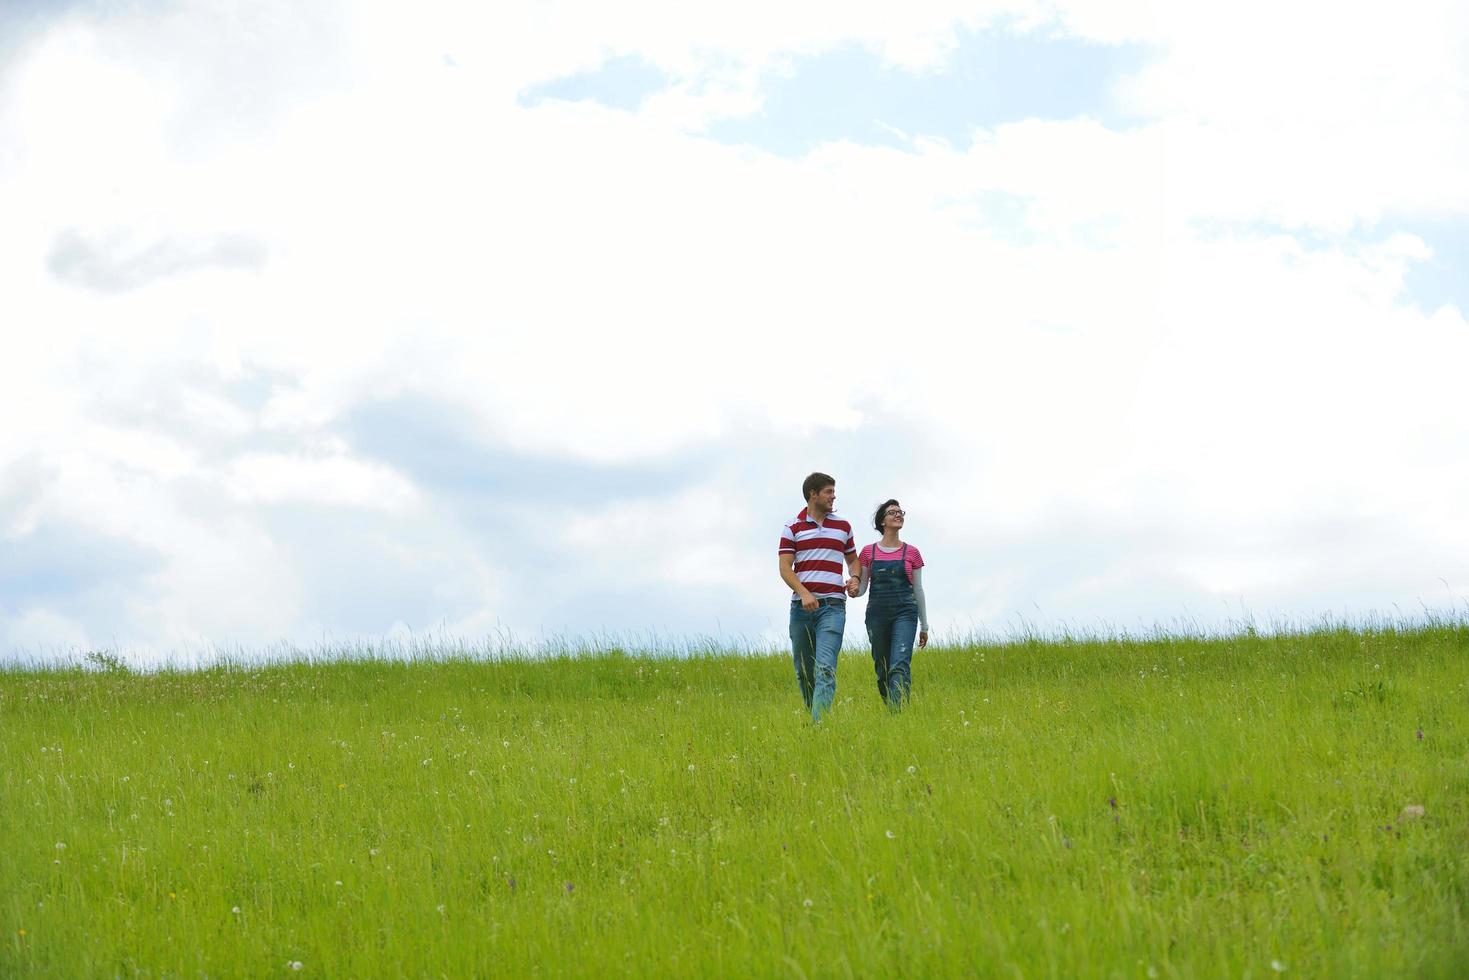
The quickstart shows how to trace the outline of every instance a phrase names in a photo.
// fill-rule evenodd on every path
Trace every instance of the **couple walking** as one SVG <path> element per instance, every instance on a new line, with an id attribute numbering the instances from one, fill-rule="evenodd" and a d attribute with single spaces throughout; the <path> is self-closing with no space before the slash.
<path id="1" fill-rule="evenodd" d="M 905 514 L 897 500 L 889 499 L 873 515 L 873 527 L 883 537 L 857 552 L 851 524 L 834 515 L 835 479 L 819 471 L 808 476 L 801 487 L 807 505 L 782 530 L 779 547 L 780 578 L 793 589 L 789 623 L 795 669 L 803 699 L 817 722 L 830 708 L 835 696 L 835 671 L 845 628 L 846 600 L 870 592 L 865 621 L 871 647 L 879 694 L 893 710 L 899 709 L 911 690 L 911 663 L 916 631 L 919 648 L 927 644 L 928 624 L 920 571 L 924 563 L 918 549 L 901 540 Z M 843 578 L 843 563 L 849 576 Z"/>

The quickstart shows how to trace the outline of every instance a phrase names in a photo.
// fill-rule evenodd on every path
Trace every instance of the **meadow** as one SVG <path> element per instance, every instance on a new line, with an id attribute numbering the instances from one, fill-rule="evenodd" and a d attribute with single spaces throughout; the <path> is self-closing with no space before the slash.
<path id="1" fill-rule="evenodd" d="M 529 976 L 1465 977 L 1469 967 L 1469 622 L 1324 629 L 1210 638 L 1170 636 L 962 643 L 917 653 L 913 701 L 897 715 L 880 706 L 865 653 L 843 655 L 835 712 L 818 727 L 804 713 L 788 657 L 601 655 L 539 659 L 442 656 L 409 663 L 362 654 L 344 659 L 136 674 L 103 657 L 87 668 L 0 670 L 0 975 L 8 977 Z"/>

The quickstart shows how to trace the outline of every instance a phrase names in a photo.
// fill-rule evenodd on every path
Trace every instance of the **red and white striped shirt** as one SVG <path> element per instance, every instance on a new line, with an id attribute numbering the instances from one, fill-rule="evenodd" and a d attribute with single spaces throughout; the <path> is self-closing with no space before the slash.
<path id="1" fill-rule="evenodd" d="M 794 570 L 799 580 L 813 596 L 845 599 L 844 557 L 856 553 L 854 537 L 850 523 L 830 513 L 821 525 L 809 519 L 808 510 L 804 507 L 792 522 L 783 526 L 778 553 L 793 555 Z"/>

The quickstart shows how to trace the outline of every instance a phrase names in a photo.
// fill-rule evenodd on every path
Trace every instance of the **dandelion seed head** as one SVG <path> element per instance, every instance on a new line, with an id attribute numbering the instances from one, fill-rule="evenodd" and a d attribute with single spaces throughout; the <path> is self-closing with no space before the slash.
<path id="1" fill-rule="evenodd" d="M 891 830 L 887 830 L 886 835 L 887 839 L 896 839 L 896 834 Z"/>

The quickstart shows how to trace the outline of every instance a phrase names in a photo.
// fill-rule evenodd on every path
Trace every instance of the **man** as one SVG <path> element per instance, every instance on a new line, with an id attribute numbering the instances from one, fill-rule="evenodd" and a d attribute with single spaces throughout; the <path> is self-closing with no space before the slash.
<path id="1" fill-rule="evenodd" d="M 858 562 L 851 524 L 833 515 L 835 500 L 835 481 L 831 476 L 817 471 L 806 478 L 801 488 L 807 504 L 793 521 L 783 527 L 778 550 L 781 579 L 793 590 L 789 623 L 795 669 L 803 700 L 818 723 L 834 701 L 836 666 L 845 626 L 847 592 L 858 584 Z M 841 576 L 843 559 L 849 575 L 845 581 Z"/>

